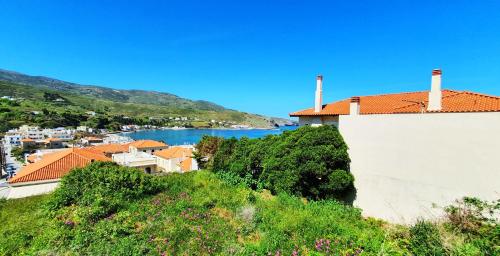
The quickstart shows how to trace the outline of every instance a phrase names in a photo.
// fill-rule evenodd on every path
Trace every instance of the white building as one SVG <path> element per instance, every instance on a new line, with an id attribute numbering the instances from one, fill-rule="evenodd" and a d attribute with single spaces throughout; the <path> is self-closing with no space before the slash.
<path id="1" fill-rule="evenodd" d="M 23 125 L 18 129 L 21 134 L 22 134 L 23 138 L 27 138 L 35 140 L 42 140 L 44 139 L 44 135 L 42 131 L 37 126 L 33 126 Z"/>
<path id="2" fill-rule="evenodd" d="M 151 140 L 140 140 L 132 142 L 129 145 L 130 150 L 129 151 L 130 153 L 145 152 L 143 153 L 154 154 L 156 150 L 157 151 L 168 148 L 168 145 L 162 142 Z"/>
<path id="3" fill-rule="evenodd" d="M 112 158 L 113 162 L 115 162 L 120 165 L 137 168 L 141 169 L 145 172 L 149 174 L 155 172 L 156 172 L 156 157 L 148 153 L 142 152 L 130 152 L 114 154 L 113 153 Z"/>
<path id="4" fill-rule="evenodd" d="M 315 107 L 291 113 L 290 116 L 299 117 L 299 125 L 316 125 L 329 124 L 337 126 L 348 146 L 351 160 L 351 171 L 355 177 L 356 197 L 353 205 L 360 207 L 365 215 L 403 223 L 413 222 L 419 217 L 433 218 L 442 215 L 441 208 L 464 196 L 472 196 L 487 200 L 495 200 L 500 198 L 500 159 L 498 155 L 500 151 L 500 97 L 491 96 L 465 91 L 445 90 L 441 89 L 441 70 L 434 70 L 432 74 L 431 90 L 418 92 L 355 97 L 324 105 L 322 103 L 322 76 L 317 77 Z"/>
<path id="5" fill-rule="evenodd" d="M 163 172 L 186 172 L 194 170 L 198 170 L 198 166 L 196 161 L 193 157 L 193 153 L 194 149 L 192 146 L 175 146 L 160 151 L 154 152 L 157 159 L 157 170 Z"/>
<path id="6" fill-rule="evenodd" d="M 10 130 L 5 134 L 4 138 L 5 142 L 15 146 L 19 146 L 21 145 L 22 135 L 18 130 Z"/>
<path id="7" fill-rule="evenodd" d="M 76 131 L 85 132 L 93 133 L 95 131 L 91 128 L 86 126 L 78 126 L 76 129 Z"/>
<path id="8" fill-rule="evenodd" d="M 50 138 L 59 139 L 63 141 L 68 141 L 73 139 L 75 130 L 70 129 L 66 129 L 62 127 L 58 127 L 60 128 L 48 129 L 44 129 L 42 132 L 42 133 L 45 137 Z"/>

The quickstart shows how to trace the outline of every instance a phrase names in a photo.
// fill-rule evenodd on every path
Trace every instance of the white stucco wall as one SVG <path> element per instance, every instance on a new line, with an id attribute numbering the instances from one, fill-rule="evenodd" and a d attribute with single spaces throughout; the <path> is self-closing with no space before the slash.
<path id="1" fill-rule="evenodd" d="M 377 217 L 396 222 L 405 223 L 412 223 L 419 217 L 433 218 L 442 215 L 442 210 L 432 205 L 445 206 L 464 196 L 474 196 L 488 200 L 500 199 L 500 113 L 464 113 L 416 114 L 339 116 L 339 129 L 349 147 L 349 153 L 352 161 L 351 170 L 356 179 L 357 197 L 354 204 L 363 209 L 364 215 Z"/>
<path id="2" fill-rule="evenodd" d="M 324 124 L 333 125 L 337 126 L 338 124 L 339 117 L 337 116 L 301 116 L 303 117 L 299 117 L 299 125 L 301 126 L 305 125 L 318 126 Z"/>
<path id="3" fill-rule="evenodd" d="M 21 184 L 17 184 L 14 186 L 10 186 L 10 190 L 8 195 L 7 198 L 9 199 L 22 198 L 31 196 L 44 194 L 49 193 L 55 190 L 59 184 L 59 180 L 50 180 L 52 181 L 47 181 L 43 183 Z"/>

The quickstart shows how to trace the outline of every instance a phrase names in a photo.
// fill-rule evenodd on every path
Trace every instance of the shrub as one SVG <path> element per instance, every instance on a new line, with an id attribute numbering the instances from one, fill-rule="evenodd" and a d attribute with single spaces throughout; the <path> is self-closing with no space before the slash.
<path id="1" fill-rule="evenodd" d="M 198 165 L 201 169 L 211 168 L 212 164 L 211 160 L 213 156 L 217 151 L 219 147 L 223 140 L 224 139 L 220 137 L 210 136 L 204 135 L 200 141 L 196 145 L 196 150 L 194 153 L 194 157 L 197 161 Z"/>
<path id="2" fill-rule="evenodd" d="M 74 169 L 67 175 L 63 177 L 58 188 L 53 194 L 47 205 L 50 210 L 57 210 L 62 207 L 71 205 L 86 206 L 90 207 L 81 213 L 84 219 L 94 221 L 109 214 L 117 209 L 123 203 L 131 199 L 138 198 L 142 196 L 152 194 L 163 188 L 155 176 L 147 175 L 137 169 L 119 166 L 114 163 L 106 162 L 95 162 L 83 168 L 78 168 Z"/>
<path id="3" fill-rule="evenodd" d="M 217 173 L 229 173 L 232 175 L 222 175 L 234 182 L 235 176 L 239 177 L 252 188 L 266 188 L 276 194 L 281 192 L 315 199 L 332 198 L 340 198 L 353 188 L 354 178 L 350 172 L 349 167 L 350 160 L 347 151 L 347 147 L 336 127 L 327 125 L 319 127 L 302 127 L 294 131 L 287 131 L 280 135 L 270 136 L 259 139 L 253 139 L 243 138 L 239 140 L 234 138 L 223 140 L 219 144 L 216 152 L 213 157 L 213 170 Z"/>
<path id="4" fill-rule="evenodd" d="M 454 231 L 460 233 L 465 234 L 465 241 L 467 244 L 460 250 L 470 251 L 478 248 L 483 255 L 498 255 L 500 252 L 500 226 L 497 218 L 500 216 L 500 200 L 489 202 L 483 201 L 477 198 L 465 197 L 463 199 L 459 200 L 453 205 L 446 207 L 445 209 L 448 222 Z"/>
<path id="5" fill-rule="evenodd" d="M 447 214 L 447 218 L 453 226 L 464 232 L 477 233 L 479 232 L 481 227 L 488 225 L 494 225 L 497 221 L 495 217 L 500 215 L 500 200 L 490 203 L 477 198 L 465 197 L 462 199 L 457 201 L 456 204 L 446 207 L 445 211 Z"/>
<path id="6" fill-rule="evenodd" d="M 412 252 L 416 255 L 423 256 L 427 255 L 432 256 L 444 255 L 444 251 L 441 239 L 439 233 L 438 229 L 431 223 L 423 220 L 419 220 L 414 226 L 410 228 L 410 248 Z"/>

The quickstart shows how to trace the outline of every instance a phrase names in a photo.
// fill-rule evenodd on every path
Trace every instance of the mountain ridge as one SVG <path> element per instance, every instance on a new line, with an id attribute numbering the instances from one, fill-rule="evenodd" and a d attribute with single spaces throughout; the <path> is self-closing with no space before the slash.
<path id="1" fill-rule="evenodd" d="M 128 90 L 111 88 L 99 85 L 84 85 L 44 76 L 36 75 L 29 75 L 14 71 L 4 69 L 0 69 L 0 81 L 12 83 L 37 88 L 44 89 L 86 97 L 95 97 L 96 99 L 109 101 L 122 104 L 137 104 L 163 107 L 184 112 L 191 112 L 207 111 L 211 113 L 229 113 L 231 117 L 237 114 L 250 116 L 254 119 L 262 119 L 268 122 L 266 126 L 271 127 L 275 125 L 291 125 L 295 123 L 287 119 L 273 117 L 269 117 L 257 114 L 252 114 L 227 108 L 212 102 L 204 100 L 194 100 L 183 98 L 167 92 L 152 91 L 137 89 L 132 89 Z"/>
<path id="2" fill-rule="evenodd" d="M 194 100 L 183 98 L 171 93 L 136 89 L 129 89 L 131 90 L 110 88 L 102 85 L 85 85 L 61 80 L 49 77 L 37 75 L 29 75 L 14 71 L 4 69 L 0 69 L 0 80 L 20 84 L 50 89 L 60 91 L 68 91 L 82 95 L 95 97 L 112 101 L 134 103 L 176 106 L 180 108 L 185 108 L 192 107 L 203 110 L 212 110 L 214 111 L 233 110 L 206 100 Z"/>

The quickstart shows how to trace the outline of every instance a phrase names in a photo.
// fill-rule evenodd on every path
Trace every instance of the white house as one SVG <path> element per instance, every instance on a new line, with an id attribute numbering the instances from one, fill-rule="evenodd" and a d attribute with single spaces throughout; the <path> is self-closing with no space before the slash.
<path id="1" fill-rule="evenodd" d="M 44 135 L 42 131 L 36 126 L 32 126 L 24 125 L 19 128 L 20 133 L 23 135 L 23 138 L 28 138 L 34 140 L 42 140 L 44 139 Z"/>
<path id="2" fill-rule="evenodd" d="M 199 169 L 196 161 L 193 157 L 194 148 L 190 146 L 174 146 L 154 153 L 157 159 L 157 167 L 158 171 L 165 172 L 186 172 Z"/>
<path id="3" fill-rule="evenodd" d="M 63 127 L 58 127 L 60 128 L 49 129 L 45 129 L 41 132 L 43 133 L 45 137 L 50 138 L 59 139 L 63 141 L 68 141 L 73 139 L 75 130 L 70 129 L 66 129 Z"/>
<path id="4" fill-rule="evenodd" d="M 12 145 L 19 146 L 21 145 L 22 135 L 18 130 L 10 130 L 5 134 L 4 138 L 6 143 L 8 143 Z"/>
<path id="5" fill-rule="evenodd" d="M 7 196 L 9 199 L 26 197 L 48 193 L 54 190 L 57 186 L 61 178 L 68 173 L 72 168 L 83 167 L 95 161 L 109 161 L 112 160 L 103 155 L 87 149 L 70 148 L 41 156 L 38 156 L 38 160 L 28 164 L 21 169 L 14 177 L 8 180 L 9 188 L 10 190 Z"/>
<path id="6" fill-rule="evenodd" d="M 129 152 L 133 153 L 142 152 L 150 154 L 154 154 L 155 151 L 157 151 L 168 148 L 168 145 L 162 142 L 151 140 L 140 140 L 129 143 L 129 147 L 130 149 Z"/>
<path id="7" fill-rule="evenodd" d="M 315 107 L 291 113 L 290 116 L 299 118 L 300 125 L 316 125 L 329 124 L 337 126 L 348 146 L 351 160 L 351 171 L 355 177 L 356 197 L 353 204 L 363 209 L 363 214 L 401 223 L 411 223 L 419 217 L 432 218 L 441 216 L 443 207 L 464 196 L 473 196 L 488 200 L 500 199 L 500 97 L 486 95 L 467 91 L 445 90 L 441 88 L 441 70 L 433 70 L 430 91 L 413 92 L 355 97 L 323 105 L 322 100 L 322 76 L 317 77 Z"/>
<path id="8" fill-rule="evenodd" d="M 137 152 L 129 152 L 114 154 L 112 156 L 112 160 L 118 164 L 124 166 L 132 167 L 140 169 L 149 174 L 156 172 L 156 158 L 152 155 L 148 153 L 139 151 Z"/>

